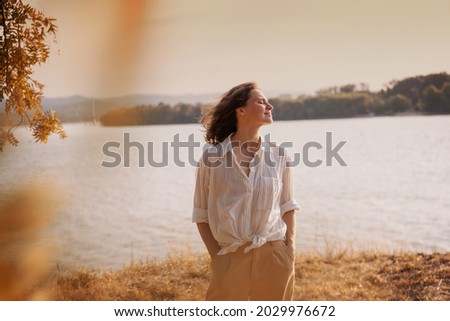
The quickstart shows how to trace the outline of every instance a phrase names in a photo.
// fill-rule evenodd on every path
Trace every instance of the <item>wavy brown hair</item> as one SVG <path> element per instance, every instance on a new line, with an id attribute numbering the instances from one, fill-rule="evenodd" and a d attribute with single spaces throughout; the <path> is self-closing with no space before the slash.
<path id="1" fill-rule="evenodd" d="M 237 85 L 224 94 L 219 102 L 206 110 L 201 116 L 199 121 L 202 126 L 206 129 L 205 138 L 207 142 L 215 145 L 221 142 L 232 133 L 237 131 L 237 124 L 236 109 L 245 106 L 251 94 L 252 90 L 259 89 L 258 85 L 253 82 L 248 82 Z"/>

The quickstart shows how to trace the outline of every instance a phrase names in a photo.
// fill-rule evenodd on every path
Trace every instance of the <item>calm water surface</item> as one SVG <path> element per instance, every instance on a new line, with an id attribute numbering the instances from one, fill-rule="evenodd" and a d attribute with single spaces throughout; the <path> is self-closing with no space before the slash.
<path id="1" fill-rule="evenodd" d="M 2 198 L 8 197 L 13 191 L 33 182 L 44 182 L 50 177 L 65 201 L 58 209 L 58 216 L 51 232 L 59 248 L 58 262 L 64 266 L 76 264 L 99 268 L 117 269 L 133 260 L 162 259 L 171 254 L 190 251 L 196 253 L 205 251 L 191 218 L 192 198 L 194 183 L 194 168 L 189 163 L 189 154 L 185 147 L 180 150 L 180 160 L 186 163 L 185 167 L 176 166 L 174 159 L 174 151 L 170 145 L 177 133 L 181 141 L 187 141 L 190 134 L 202 145 L 194 150 L 195 160 L 199 157 L 204 144 L 199 126 L 195 124 L 105 128 L 88 124 L 65 124 L 68 137 L 64 142 L 53 136 L 47 145 L 36 145 L 25 131 L 17 131 L 22 143 L 19 148 L 8 148 L 0 161 Z M 262 129 L 262 135 L 270 133 L 271 139 L 277 143 L 292 142 L 291 153 L 302 153 L 302 147 L 311 140 L 326 146 L 326 132 L 332 132 L 333 147 L 340 141 L 348 141 L 339 153 L 348 166 L 340 166 L 335 160 L 330 167 L 325 166 L 325 148 L 321 150 L 311 150 L 310 160 L 324 160 L 321 166 L 312 169 L 301 163 L 294 168 L 296 197 L 302 207 L 297 220 L 297 248 L 301 251 L 313 250 L 324 251 L 328 248 L 366 248 L 390 251 L 407 250 L 429 252 L 450 251 L 450 116 L 411 116 L 277 122 Z M 113 140 L 122 145 L 116 151 L 123 156 L 124 133 L 129 133 L 130 139 L 145 146 L 145 159 L 149 150 L 146 142 L 153 142 L 152 160 L 162 161 L 163 142 L 168 142 L 169 166 L 160 168 L 149 166 L 139 167 L 138 148 L 131 148 L 130 167 L 105 168 L 101 166 L 102 161 L 114 160 L 102 154 L 102 145 Z"/>

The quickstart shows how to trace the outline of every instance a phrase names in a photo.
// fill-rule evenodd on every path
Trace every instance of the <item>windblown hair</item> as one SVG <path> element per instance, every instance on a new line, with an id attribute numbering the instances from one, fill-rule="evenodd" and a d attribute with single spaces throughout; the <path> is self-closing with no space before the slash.
<path id="1" fill-rule="evenodd" d="M 200 117 L 200 124 L 206 129 L 205 140 L 209 143 L 215 145 L 221 142 L 232 133 L 237 131 L 237 124 L 236 109 L 245 106 L 251 94 L 252 90 L 259 89 L 258 85 L 252 81 L 235 86 L 223 95 L 219 103 L 207 109 Z"/>

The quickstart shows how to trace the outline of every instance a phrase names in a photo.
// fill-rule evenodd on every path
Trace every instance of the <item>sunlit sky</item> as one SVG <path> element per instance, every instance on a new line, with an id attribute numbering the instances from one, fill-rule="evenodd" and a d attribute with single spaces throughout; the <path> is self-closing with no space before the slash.
<path id="1" fill-rule="evenodd" d="M 63 97 L 77 94 L 96 97 L 119 96 L 129 94 L 183 94 L 220 93 L 241 82 L 257 81 L 268 94 L 287 94 L 312 93 L 324 87 L 364 82 L 369 84 L 371 90 L 378 90 L 389 81 L 406 77 L 437 72 L 450 72 L 450 0 L 282 0 L 278 1 L 252 0 L 29 0 L 31 4 L 46 15 L 57 19 L 58 30 L 57 43 L 51 44 L 52 55 L 46 64 L 36 69 L 36 77 L 45 84 L 44 94 L 48 97 Z"/>

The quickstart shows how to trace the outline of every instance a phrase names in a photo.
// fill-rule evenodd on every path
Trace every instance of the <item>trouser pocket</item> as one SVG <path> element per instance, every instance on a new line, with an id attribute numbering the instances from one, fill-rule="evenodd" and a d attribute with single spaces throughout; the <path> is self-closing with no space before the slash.
<path id="1" fill-rule="evenodd" d="M 271 242 L 272 246 L 273 261 L 274 263 L 284 267 L 292 268 L 294 263 L 294 254 L 286 244 L 284 241 L 273 241 L 275 242 Z"/>

